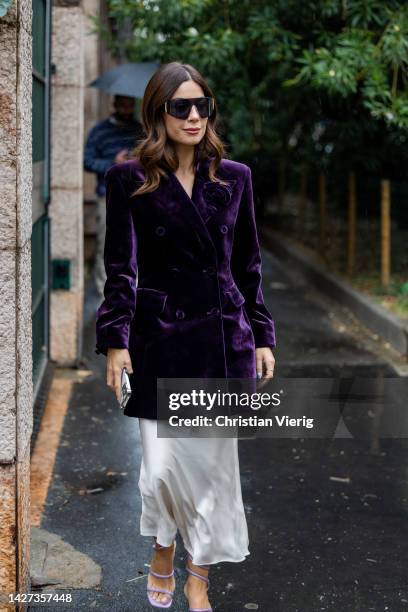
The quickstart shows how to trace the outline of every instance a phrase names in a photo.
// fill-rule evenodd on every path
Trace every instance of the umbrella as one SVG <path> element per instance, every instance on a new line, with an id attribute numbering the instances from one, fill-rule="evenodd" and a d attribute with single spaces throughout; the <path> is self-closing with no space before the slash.
<path id="1" fill-rule="evenodd" d="M 142 62 L 138 63 L 129 63 L 121 64 L 110 69 L 89 84 L 88 85 L 102 90 L 113 95 L 120 95 L 138 98 L 142 98 L 147 84 L 153 74 L 159 68 L 159 63 L 155 62 Z"/>

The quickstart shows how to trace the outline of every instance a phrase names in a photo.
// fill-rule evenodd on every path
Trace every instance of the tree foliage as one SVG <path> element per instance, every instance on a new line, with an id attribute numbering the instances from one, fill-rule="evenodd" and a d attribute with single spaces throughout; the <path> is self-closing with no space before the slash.
<path id="1" fill-rule="evenodd" d="M 107 0 L 112 30 L 105 32 L 111 51 L 129 61 L 181 61 L 195 65 L 208 80 L 216 95 L 221 114 L 224 137 L 235 155 L 243 157 L 274 158 L 290 157 L 292 161 L 312 163 L 320 167 L 339 166 L 361 167 L 378 172 L 397 174 L 406 163 L 406 140 L 408 133 L 408 102 L 407 79 L 408 47 L 408 5 L 402 0 L 239 0 Z"/>

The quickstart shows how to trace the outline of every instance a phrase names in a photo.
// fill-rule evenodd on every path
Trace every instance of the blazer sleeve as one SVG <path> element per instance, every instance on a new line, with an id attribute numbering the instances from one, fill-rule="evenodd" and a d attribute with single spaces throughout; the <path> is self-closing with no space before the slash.
<path id="1" fill-rule="evenodd" d="M 96 353 L 107 355 L 107 348 L 129 348 L 129 330 L 131 321 L 135 313 L 137 270 L 137 240 L 129 200 L 124 188 L 120 177 L 118 165 L 114 165 L 105 173 L 106 195 L 106 229 L 104 249 L 104 263 L 106 274 L 106 280 L 104 290 L 104 299 L 97 311 L 96 318 Z"/>
<path id="2" fill-rule="evenodd" d="M 252 182 L 252 173 L 250 168 L 246 165 L 246 175 L 244 179 L 244 186 L 234 232 L 234 241 L 231 260 L 231 267 L 232 273 L 238 287 L 245 298 L 244 306 L 249 318 L 255 340 L 255 347 L 276 347 L 276 338 L 274 321 L 264 302 L 264 298 L 262 290 L 261 256 L 256 224 Z"/>

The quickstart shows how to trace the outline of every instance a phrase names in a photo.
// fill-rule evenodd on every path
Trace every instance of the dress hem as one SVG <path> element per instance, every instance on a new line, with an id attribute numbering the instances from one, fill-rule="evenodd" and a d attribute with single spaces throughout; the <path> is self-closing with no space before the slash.
<path id="1" fill-rule="evenodd" d="M 241 562 L 245 560 L 247 556 L 251 554 L 249 550 L 241 558 L 235 559 L 237 558 L 231 558 L 221 557 L 214 561 L 203 561 L 200 563 L 195 563 L 193 559 L 194 565 L 205 565 L 209 564 L 209 565 L 226 562 L 231 562 L 236 563 Z M 147 530 L 140 530 L 140 535 L 147 537 L 153 537 L 157 539 L 157 532 L 152 530 L 153 531 Z M 167 547 L 171 546 L 173 541 L 174 541 L 175 537 L 174 537 L 169 544 L 160 542 L 158 540 L 158 544 Z M 193 557 L 192 552 L 183 544 L 186 551 Z"/>
<path id="2" fill-rule="evenodd" d="M 238 563 L 244 561 L 251 553 L 248 551 L 244 556 L 238 559 L 234 558 L 233 559 L 229 558 L 222 557 L 215 561 L 205 561 L 205 560 L 201 563 L 196 564 L 193 559 L 193 564 L 196 565 L 211 565 L 226 562 Z M 191 556 L 193 557 L 191 551 L 188 551 Z"/>

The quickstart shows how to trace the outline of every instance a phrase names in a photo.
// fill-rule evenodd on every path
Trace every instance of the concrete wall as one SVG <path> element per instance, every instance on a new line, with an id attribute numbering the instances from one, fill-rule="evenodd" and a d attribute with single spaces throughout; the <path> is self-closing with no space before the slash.
<path id="1" fill-rule="evenodd" d="M 98 36 L 92 32 L 94 25 L 87 15 L 100 16 L 100 0 L 83 0 L 84 16 L 84 60 L 85 80 L 84 103 L 84 140 L 92 126 L 99 120 L 99 113 L 100 99 L 99 90 L 93 87 L 86 87 L 87 84 L 95 79 L 99 76 L 99 54 L 100 40 Z M 84 177 L 84 200 L 94 200 L 95 194 L 96 178 L 93 173 L 85 172 Z"/>
<path id="2" fill-rule="evenodd" d="M 31 2 L 27 0 L 14 0 L 6 15 L 0 19 L 0 271 L 0 347 L 0 526 L 0 593 L 29 590 L 29 555 L 30 551 L 29 492 L 30 439 L 32 429 L 32 351 L 31 300 L 32 161 L 31 124 L 32 64 L 32 45 L 31 38 L 32 16 Z M 5 609 L 0 600 L 0 610 Z"/>
<path id="3" fill-rule="evenodd" d="M 86 85 L 95 79 L 104 72 L 116 64 L 107 49 L 104 40 L 90 31 L 95 27 L 87 15 L 99 16 L 107 27 L 106 4 L 98 0 L 83 0 L 85 31 L 85 81 Z M 96 174 L 84 171 L 84 210 L 85 260 L 88 274 L 92 274 L 95 254 L 96 218 L 97 206 L 95 193 L 96 181 Z M 93 87 L 85 87 L 84 118 L 84 143 L 89 131 L 96 123 L 110 115 L 113 109 L 112 105 L 113 97 Z"/>
<path id="4" fill-rule="evenodd" d="M 77 363 L 82 351 L 83 295 L 84 291 L 83 254 L 83 147 L 84 125 L 84 22 L 83 9 L 77 2 L 61 2 L 53 3 L 52 48 L 52 61 L 55 65 L 55 72 L 52 77 L 51 98 L 51 204 L 49 210 L 51 221 L 51 259 L 68 259 L 71 263 L 71 290 L 55 290 L 51 292 L 50 332 L 51 358 L 59 365 L 69 366 Z"/>

